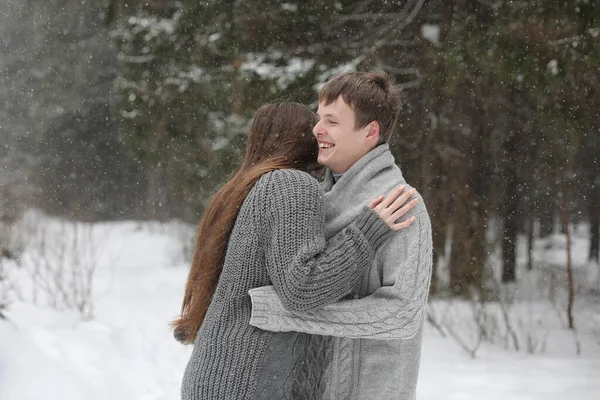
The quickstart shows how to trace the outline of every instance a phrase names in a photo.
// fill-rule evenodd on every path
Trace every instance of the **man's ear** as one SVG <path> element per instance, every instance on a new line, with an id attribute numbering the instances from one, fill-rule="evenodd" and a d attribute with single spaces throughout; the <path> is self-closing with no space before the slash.
<path id="1" fill-rule="evenodd" d="M 369 127 L 368 132 L 366 137 L 369 139 L 373 139 L 377 141 L 379 140 L 379 126 L 378 121 L 372 121 L 369 125 Z"/>

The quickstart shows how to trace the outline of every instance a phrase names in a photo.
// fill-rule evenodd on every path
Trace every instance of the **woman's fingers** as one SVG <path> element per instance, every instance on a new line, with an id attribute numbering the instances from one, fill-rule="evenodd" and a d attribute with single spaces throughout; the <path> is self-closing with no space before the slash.
<path id="1" fill-rule="evenodd" d="M 414 222 L 415 218 L 414 216 L 407 219 L 407 220 L 400 223 L 396 223 L 390 226 L 391 229 L 395 231 L 407 228 L 408 227 Z"/>
<path id="2" fill-rule="evenodd" d="M 419 199 L 415 198 L 407 203 L 405 205 L 394 212 L 393 212 L 391 216 L 393 221 L 396 221 L 403 216 L 409 211 L 418 203 Z"/>
<path id="3" fill-rule="evenodd" d="M 375 211 L 379 216 L 391 229 L 396 230 L 403 229 L 411 225 L 414 220 L 414 216 L 404 221 L 398 222 L 397 221 L 413 209 L 418 202 L 418 198 L 410 200 L 411 197 L 416 193 L 416 189 L 413 188 L 408 191 L 405 191 L 406 185 L 403 185 L 393 190 L 387 197 L 383 195 L 370 201 L 369 207 Z"/>
<path id="4" fill-rule="evenodd" d="M 393 203 L 389 206 L 391 213 L 393 213 L 400 209 L 416 192 L 416 188 L 415 190 L 414 188 L 410 190 L 397 197 Z"/>
<path id="5" fill-rule="evenodd" d="M 375 209 L 384 199 L 385 197 L 385 195 L 380 195 L 379 197 L 375 198 L 370 201 L 369 206 L 371 209 Z"/>
<path id="6" fill-rule="evenodd" d="M 389 208 L 389 207 L 402 193 L 406 187 L 406 185 L 402 185 L 395 189 L 379 204 L 380 208 L 385 209 Z"/>

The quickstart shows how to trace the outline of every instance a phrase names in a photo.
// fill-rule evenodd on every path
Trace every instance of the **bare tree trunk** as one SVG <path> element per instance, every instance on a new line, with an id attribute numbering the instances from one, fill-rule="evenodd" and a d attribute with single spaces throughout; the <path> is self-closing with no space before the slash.
<path id="1" fill-rule="evenodd" d="M 485 220 L 483 216 L 476 208 L 467 210 L 465 206 L 459 206 L 453 212 L 454 218 L 453 225 L 452 248 L 450 260 L 450 287 L 456 295 L 471 298 L 470 287 L 475 288 L 480 295 L 483 288 L 482 272 L 485 261 Z"/>
<path id="2" fill-rule="evenodd" d="M 600 176 L 593 183 L 592 191 L 589 202 L 590 228 L 590 239 L 589 260 L 600 263 L 599 249 L 600 243 Z"/>
<path id="3" fill-rule="evenodd" d="M 504 201 L 504 222 L 502 240 L 502 257 L 503 261 L 502 280 L 503 283 L 516 282 L 516 243 L 518 234 L 517 207 L 518 201 L 517 186 L 518 184 L 516 174 L 513 169 L 509 166 L 508 177 L 508 184 L 506 190 L 506 195 Z"/>
<path id="4" fill-rule="evenodd" d="M 574 329 L 573 307 L 574 299 L 574 284 L 572 268 L 571 239 L 571 235 L 569 229 L 569 216 L 566 190 L 563 190 L 562 205 L 561 209 L 562 213 L 563 230 L 565 231 L 567 242 L 567 263 L 566 268 L 568 283 L 568 300 L 567 311 L 568 325 L 569 329 Z"/>
<path id="5" fill-rule="evenodd" d="M 484 162 L 484 151 L 482 139 L 485 135 L 480 111 L 477 112 L 477 120 L 473 127 L 476 133 L 471 136 L 466 143 L 461 143 L 463 151 L 469 156 L 462 160 L 455 172 L 460 175 L 454 188 L 449 188 L 453 193 L 453 206 L 449 213 L 453 230 L 450 266 L 450 285 L 455 294 L 470 298 L 469 288 L 474 288 L 483 300 L 483 270 L 486 259 L 486 240 L 485 236 L 488 219 L 486 209 L 487 205 L 486 200 L 487 196 L 485 183 L 487 179 L 486 174 L 480 167 Z"/>
<path id="6" fill-rule="evenodd" d="M 511 217 L 507 216 L 504 223 L 504 230 L 502 244 L 503 265 L 502 276 L 502 283 L 515 282 L 516 280 L 516 245 L 518 228 L 516 219 L 513 214 Z"/>
<path id="7" fill-rule="evenodd" d="M 452 248 L 449 262 L 450 274 L 450 288 L 454 295 L 468 298 L 470 294 L 469 291 L 469 281 L 467 274 L 469 261 L 468 246 L 466 246 L 468 240 L 468 236 L 465 231 L 465 227 L 459 226 L 453 223 L 452 244 Z"/>
<path id="8" fill-rule="evenodd" d="M 599 249 L 600 235 L 600 221 L 598 217 L 597 217 L 591 221 L 590 228 L 590 235 L 591 239 L 589 255 L 589 261 L 595 261 L 596 263 L 600 263 Z"/>
<path id="9" fill-rule="evenodd" d="M 546 237 L 554 233 L 554 224 L 555 216 L 554 203 L 552 199 L 545 197 L 542 202 L 546 207 L 542 207 L 538 215 L 539 215 L 540 231 L 539 236 L 542 238 Z"/>
<path id="10" fill-rule="evenodd" d="M 529 217 L 527 220 L 527 230 L 528 240 L 527 239 L 528 246 L 527 267 L 528 271 L 533 269 L 533 253 L 534 231 L 534 221 L 533 217 Z"/>

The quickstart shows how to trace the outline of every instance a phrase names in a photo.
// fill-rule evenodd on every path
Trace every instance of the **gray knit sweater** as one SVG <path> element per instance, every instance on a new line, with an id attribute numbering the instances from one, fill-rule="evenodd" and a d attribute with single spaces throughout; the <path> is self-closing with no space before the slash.
<path id="1" fill-rule="evenodd" d="M 345 296 L 355 288 L 364 272 L 372 263 L 374 254 L 393 232 L 371 209 L 364 207 L 352 223 L 327 241 L 324 229 L 324 207 L 323 192 L 316 180 L 306 173 L 295 170 L 279 170 L 266 174 L 260 178 L 243 203 L 231 234 L 221 276 L 204 321 L 197 335 L 192 354 L 183 377 L 181 395 L 184 400 L 229 400 L 254 399 L 270 395 L 266 391 L 256 394 L 257 383 L 264 367 L 267 349 L 272 353 L 278 346 L 290 344 L 289 334 L 264 331 L 250 325 L 251 303 L 248 293 L 250 289 L 271 284 L 286 308 L 298 311 L 308 311 L 321 304 L 332 302 Z M 283 378 L 293 373 L 292 369 L 280 372 Z"/>
<path id="2" fill-rule="evenodd" d="M 393 233 L 392 238 L 377 250 L 374 263 L 361 278 L 353 297 L 307 311 L 290 310 L 273 287 L 263 287 L 250 290 L 253 303 L 251 324 L 262 329 L 278 332 L 298 332 L 314 334 L 312 342 L 322 348 L 309 351 L 306 364 L 314 360 L 318 361 L 305 370 L 306 376 L 299 382 L 318 394 L 304 397 L 332 400 L 411 400 L 415 398 L 420 362 L 422 329 L 432 270 L 432 245 L 430 221 L 424 204 L 422 200 L 406 217 L 415 216 L 415 222 L 408 228 Z M 357 162 L 334 184 L 332 174 L 328 173 L 324 183 L 326 212 L 325 219 L 326 237 L 333 237 L 351 223 L 369 200 L 383 193 L 388 193 L 400 184 L 406 183 L 386 143 L 377 147 Z M 328 356 L 327 360 L 317 358 L 321 355 Z M 325 383 L 318 383 L 321 377 Z"/>

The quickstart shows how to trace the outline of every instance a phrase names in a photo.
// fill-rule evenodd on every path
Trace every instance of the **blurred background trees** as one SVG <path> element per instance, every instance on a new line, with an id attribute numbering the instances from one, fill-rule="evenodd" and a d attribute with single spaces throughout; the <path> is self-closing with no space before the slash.
<path id="1" fill-rule="evenodd" d="M 600 6 L 596 0 L 556 1 L 411 0 L 221 1 L 113 0 L 94 2 L 79 0 L 0 0 L 0 92 L 0 205 L 4 218 L 10 218 L 24 207 L 38 207 L 49 213 L 80 220 L 179 218 L 196 224 L 205 203 L 240 161 L 250 117 L 261 104 L 283 96 L 315 106 L 319 86 L 336 73 L 352 70 L 385 70 L 403 86 L 406 103 L 391 147 L 408 181 L 422 192 L 433 220 L 436 263 L 449 276 L 445 288 L 457 295 L 486 294 L 490 284 L 486 264 L 497 249 L 503 268 L 499 279 L 506 283 L 518 280 L 516 265 L 517 237 L 526 237 L 530 255 L 533 238 L 559 232 L 571 223 L 588 222 L 591 241 L 589 257 L 598 261 L 600 206 Z M 431 290 L 443 291 L 435 280 Z"/>

